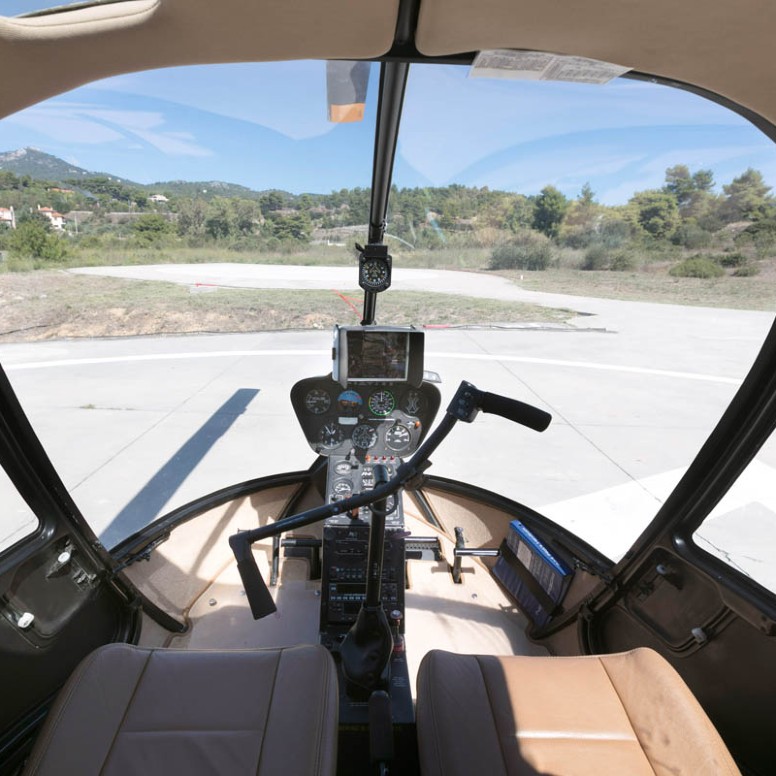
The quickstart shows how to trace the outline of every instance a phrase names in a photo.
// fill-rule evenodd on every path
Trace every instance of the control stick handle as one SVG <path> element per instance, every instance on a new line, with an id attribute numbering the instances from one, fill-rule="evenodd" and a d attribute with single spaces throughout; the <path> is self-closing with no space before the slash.
<path id="1" fill-rule="evenodd" d="M 229 537 L 229 543 L 237 562 L 238 569 L 254 619 L 259 619 L 277 611 L 275 603 L 261 575 L 251 548 L 248 532 L 240 532 Z"/>

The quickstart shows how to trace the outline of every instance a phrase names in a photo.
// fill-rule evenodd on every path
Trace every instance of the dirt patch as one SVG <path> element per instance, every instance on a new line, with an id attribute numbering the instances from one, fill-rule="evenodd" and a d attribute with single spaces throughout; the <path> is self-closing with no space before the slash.
<path id="1" fill-rule="evenodd" d="M 172 334 L 246 332 L 289 329 L 327 329 L 338 323 L 357 324 L 361 316 L 361 297 L 359 291 L 271 290 L 198 289 L 164 282 L 127 280 L 40 270 L 26 273 L 0 273 L 0 342 L 36 341 L 63 338 L 82 338 Z M 459 325 L 501 323 L 561 323 L 572 316 L 570 312 L 529 305 L 435 294 L 392 292 L 379 300 L 380 324 Z"/>

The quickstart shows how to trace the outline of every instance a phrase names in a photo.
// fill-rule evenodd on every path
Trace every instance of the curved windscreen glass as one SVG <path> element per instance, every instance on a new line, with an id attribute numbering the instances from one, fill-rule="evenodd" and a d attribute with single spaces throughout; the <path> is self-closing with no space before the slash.
<path id="1" fill-rule="evenodd" d="M 434 473 L 479 484 L 533 507 L 579 535 L 614 559 L 620 558 L 658 510 L 729 403 L 772 324 L 776 301 L 776 209 L 771 188 L 776 182 L 776 156 L 772 142 L 735 113 L 689 93 L 635 80 L 616 79 L 605 85 L 475 78 L 468 67 L 419 65 L 411 68 L 403 115 L 388 225 L 395 267 L 448 270 L 447 283 L 456 277 L 463 305 L 524 305 L 481 327 L 462 321 L 426 335 L 426 367 L 439 372 L 449 392 L 460 380 L 540 406 L 554 415 L 550 428 L 541 435 L 488 415 L 455 432 L 434 455 Z"/>
<path id="2" fill-rule="evenodd" d="M 773 321 L 776 280 L 776 215 L 770 187 L 776 184 L 776 159 L 770 141 L 736 115 L 688 93 L 623 79 L 601 86 L 472 78 L 459 66 L 412 65 L 402 120 L 385 237 L 393 260 L 392 287 L 377 298 L 377 324 L 425 328 L 424 366 L 440 375 L 443 408 L 461 381 L 547 409 L 554 421 L 542 435 L 486 413 L 458 427 L 435 453 L 432 473 L 486 487 L 541 511 L 617 559 L 654 515 L 731 400 Z M 356 246 L 367 238 L 379 66 L 367 73 L 364 120 L 333 123 L 327 117 L 357 119 L 361 109 L 329 110 L 325 62 L 289 62 L 185 68 L 128 75 L 93 84 L 11 116 L 0 127 L 0 360 L 56 467 L 86 517 L 108 546 L 183 503 L 243 480 L 310 467 L 313 455 L 295 419 L 288 392 L 298 380 L 331 372 L 332 325 L 358 325 L 363 315 Z M 366 360 L 365 380 L 386 366 Z"/>

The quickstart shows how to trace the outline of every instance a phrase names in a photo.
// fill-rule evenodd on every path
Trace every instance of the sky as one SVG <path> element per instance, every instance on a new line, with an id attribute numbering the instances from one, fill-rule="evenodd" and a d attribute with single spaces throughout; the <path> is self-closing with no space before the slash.
<path id="1" fill-rule="evenodd" d="M 572 198 L 589 182 L 599 202 L 610 205 L 625 203 L 634 192 L 663 185 L 666 167 L 686 163 L 691 170 L 712 169 L 718 189 L 751 166 L 761 171 L 769 184 L 776 186 L 776 154 L 773 143 L 741 117 L 698 96 L 652 84 L 618 79 L 604 86 L 469 78 L 469 67 L 412 65 L 402 120 L 394 180 L 399 187 L 440 186 L 457 183 L 535 194 L 550 183 Z M 365 121 L 337 126 L 326 121 L 325 64 L 318 62 L 291 62 L 187 67 L 125 75 L 93 83 L 0 120 L 0 152 L 31 146 L 90 170 L 109 173 L 143 184 L 169 180 L 226 181 L 259 190 L 273 188 L 321 193 L 370 184 L 378 68 L 373 65 Z"/>

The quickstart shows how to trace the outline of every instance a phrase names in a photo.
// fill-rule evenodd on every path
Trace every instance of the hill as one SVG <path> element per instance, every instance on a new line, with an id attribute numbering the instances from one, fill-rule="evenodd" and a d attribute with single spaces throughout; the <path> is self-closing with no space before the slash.
<path id="1" fill-rule="evenodd" d="M 77 179 L 103 178 L 150 193 L 160 193 L 165 192 L 176 197 L 197 197 L 208 199 L 216 196 L 255 199 L 259 197 L 261 193 L 242 185 L 219 181 L 162 181 L 151 184 L 141 184 L 104 172 L 94 172 L 72 164 L 58 157 L 31 147 L 0 153 L 0 170 L 10 172 L 18 176 L 28 176 L 32 179 L 65 185 L 71 185 Z"/>
<path id="2" fill-rule="evenodd" d="M 0 170 L 11 172 L 18 176 L 28 176 L 33 179 L 63 184 L 74 179 L 98 176 L 109 177 L 118 182 L 136 185 L 131 182 L 105 173 L 95 173 L 72 164 L 60 158 L 31 147 L 0 153 Z"/>

